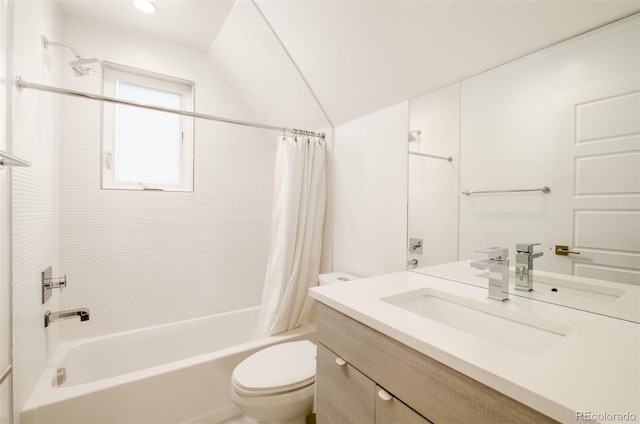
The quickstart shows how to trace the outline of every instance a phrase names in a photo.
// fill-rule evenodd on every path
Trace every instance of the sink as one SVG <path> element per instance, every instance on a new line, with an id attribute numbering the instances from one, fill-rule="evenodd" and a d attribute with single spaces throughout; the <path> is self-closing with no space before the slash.
<path id="1" fill-rule="evenodd" d="M 513 266 L 510 270 L 509 294 L 512 298 L 520 297 L 588 312 L 636 323 L 640 323 L 640 285 L 628 284 L 538 270 L 534 270 L 533 292 L 516 290 L 515 279 L 515 271 Z M 471 260 L 461 261 L 422 268 L 414 272 L 456 282 L 487 289 L 488 283 L 488 272 L 475 269 L 470 266 Z"/>
<path id="2" fill-rule="evenodd" d="M 522 314 L 504 308 L 505 305 L 492 305 L 428 288 L 424 288 L 388 297 L 382 298 L 382 301 L 474 336 L 529 356 L 535 356 L 540 354 L 563 339 L 571 332 L 571 328 L 563 325 Z"/>

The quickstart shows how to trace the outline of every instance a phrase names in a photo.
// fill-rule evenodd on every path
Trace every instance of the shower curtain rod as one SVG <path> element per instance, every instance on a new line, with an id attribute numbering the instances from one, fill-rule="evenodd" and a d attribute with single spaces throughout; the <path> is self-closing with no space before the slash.
<path id="1" fill-rule="evenodd" d="M 16 76 L 15 80 L 15 84 L 18 90 L 31 89 L 94 100 L 105 102 L 120 104 L 186 116 L 239 125 L 253 127 L 263 129 L 281 131 L 299 135 L 307 135 L 325 139 L 325 133 L 319 133 L 298 129 L 282 127 L 225 118 L 209 115 L 175 109 L 167 108 L 110 97 L 45 85 L 24 81 L 20 76 Z"/>

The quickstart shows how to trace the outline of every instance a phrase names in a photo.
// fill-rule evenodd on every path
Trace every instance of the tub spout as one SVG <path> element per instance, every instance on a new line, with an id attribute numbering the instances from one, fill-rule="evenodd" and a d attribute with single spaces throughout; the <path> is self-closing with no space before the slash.
<path id="1" fill-rule="evenodd" d="M 47 311 L 44 316 L 44 326 L 48 327 L 50 323 L 57 321 L 74 318 L 79 315 L 81 322 L 89 320 L 90 316 L 89 310 L 85 308 L 78 308 L 80 309 L 75 309 L 59 311 L 55 312 Z"/>

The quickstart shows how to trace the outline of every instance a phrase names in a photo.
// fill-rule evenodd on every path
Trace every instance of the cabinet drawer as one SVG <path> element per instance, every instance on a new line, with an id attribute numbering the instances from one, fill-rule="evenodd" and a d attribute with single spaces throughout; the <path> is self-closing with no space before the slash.
<path id="1" fill-rule="evenodd" d="M 346 363 L 341 365 L 335 361 L 340 358 L 318 342 L 317 347 L 316 403 L 317 419 L 318 424 L 352 424 L 375 423 L 375 383 L 350 365 Z"/>
<path id="2" fill-rule="evenodd" d="M 376 386 L 376 424 L 432 424 L 432 423 L 380 387 Z"/>
<path id="3" fill-rule="evenodd" d="M 435 423 L 535 423 L 550 423 L 554 420 L 427 356 L 342 314 L 323 304 L 317 303 L 317 339 L 368 377 L 387 389 L 417 412 Z"/>

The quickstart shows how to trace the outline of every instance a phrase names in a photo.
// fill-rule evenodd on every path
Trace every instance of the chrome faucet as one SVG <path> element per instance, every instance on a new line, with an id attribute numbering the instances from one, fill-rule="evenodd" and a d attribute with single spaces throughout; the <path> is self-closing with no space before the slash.
<path id="1" fill-rule="evenodd" d="M 533 291 L 533 259 L 542 256 L 544 252 L 533 253 L 533 246 L 540 245 L 540 243 L 517 243 L 516 248 L 517 252 L 516 256 L 515 279 L 516 283 L 514 287 L 518 290 L 529 291 Z"/>
<path id="2" fill-rule="evenodd" d="M 81 322 L 89 320 L 89 310 L 85 308 L 81 308 L 79 309 L 75 309 L 59 311 L 55 312 L 47 311 L 44 316 L 44 328 L 48 327 L 50 323 L 57 321 L 74 318 L 74 317 L 79 316 Z"/>
<path id="3" fill-rule="evenodd" d="M 509 300 L 509 291 L 508 287 L 509 279 L 509 264 L 508 257 L 509 253 L 508 249 L 499 247 L 492 247 L 487 249 L 478 250 L 475 252 L 488 254 L 489 258 L 485 260 L 475 261 L 471 263 L 471 267 L 483 270 L 489 269 L 489 284 L 488 288 L 489 294 L 489 298 L 504 301 Z"/>

